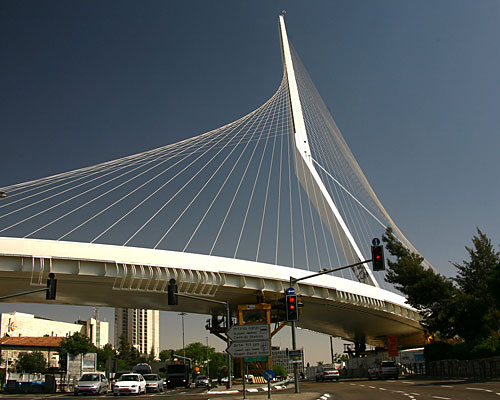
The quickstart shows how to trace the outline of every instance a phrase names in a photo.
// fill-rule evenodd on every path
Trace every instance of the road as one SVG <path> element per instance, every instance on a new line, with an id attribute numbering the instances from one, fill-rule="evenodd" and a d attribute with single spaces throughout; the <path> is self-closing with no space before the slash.
<path id="1" fill-rule="evenodd" d="M 397 380 L 379 380 L 353 379 L 336 382 L 326 382 L 322 383 L 310 382 L 300 382 L 300 393 L 295 394 L 293 384 L 282 390 L 276 390 L 271 393 L 271 399 L 280 400 L 313 400 L 317 399 L 328 400 L 465 400 L 500 400 L 500 381 L 492 381 L 478 382 L 463 380 L 431 380 L 419 378 L 415 379 L 406 378 Z M 240 387 L 235 387 L 233 391 L 227 392 L 223 389 L 217 388 L 208 393 L 206 389 L 198 388 L 183 388 L 167 390 L 163 393 L 152 393 L 133 397 L 146 400 L 187 400 L 194 399 L 199 400 L 220 399 L 231 400 L 244 398 Z M 19 400 L 72 399 L 76 398 L 71 394 L 57 393 L 59 394 L 7 395 L 0 395 L 0 399 Z M 247 393 L 247 398 L 253 400 L 267 399 L 267 393 L 262 390 L 261 385 L 248 385 L 249 389 L 258 391 Z M 113 397 L 110 392 L 107 396 L 85 396 L 85 399 L 103 399 Z"/>

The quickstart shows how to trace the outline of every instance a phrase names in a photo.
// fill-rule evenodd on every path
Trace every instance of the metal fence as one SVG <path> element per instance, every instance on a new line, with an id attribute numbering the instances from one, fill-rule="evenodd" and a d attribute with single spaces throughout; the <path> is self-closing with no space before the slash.
<path id="1" fill-rule="evenodd" d="M 489 379 L 500 379 L 500 357 L 494 357 L 492 358 L 473 360 L 445 360 L 429 362 L 426 363 L 426 375 L 430 377 L 455 378 Z"/>

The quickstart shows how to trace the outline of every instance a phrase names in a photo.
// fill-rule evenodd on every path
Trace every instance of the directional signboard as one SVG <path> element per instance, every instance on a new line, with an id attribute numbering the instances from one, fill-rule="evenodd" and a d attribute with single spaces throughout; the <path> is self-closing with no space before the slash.
<path id="1" fill-rule="evenodd" d="M 226 350 L 231 356 L 236 358 L 245 357 L 255 357 L 270 356 L 271 352 L 270 340 L 261 340 L 258 341 L 232 342 L 230 346 Z"/>
<path id="2" fill-rule="evenodd" d="M 248 324 L 246 325 L 233 325 L 226 334 L 232 340 L 236 342 L 243 341 L 270 341 L 270 330 L 268 324 Z"/>

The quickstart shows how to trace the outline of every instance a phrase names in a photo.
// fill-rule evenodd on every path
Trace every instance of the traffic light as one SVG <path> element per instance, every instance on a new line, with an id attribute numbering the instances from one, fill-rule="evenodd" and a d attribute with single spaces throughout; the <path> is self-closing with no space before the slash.
<path id="1" fill-rule="evenodd" d="M 372 245 L 371 247 L 372 259 L 373 270 L 376 271 L 381 271 L 385 270 L 384 251 L 383 246 L 381 245 Z"/>
<path id="2" fill-rule="evenodd" d="M 297 297 L 296 295 L 286 295 L 285 308 L 285 320 L 288 322 L 298 321 L 299 319 L 299 313 Z"/>
<path id="3" fill-rule="evenodd" d="M 47 282 L 46 300 L 55 300 L 56 298 L 56 293 L 57 281 L 55 278 L 55 274 L 53 273 L 49 273 L 49 277 L 47 281 Z"/>
<path id="4" fill-rule="evenodd" d="M 169 282 L 168 289 L 168 305 L 177 305 L 178 303 L 177 289 L 176 280 L 172 278 Z"/>

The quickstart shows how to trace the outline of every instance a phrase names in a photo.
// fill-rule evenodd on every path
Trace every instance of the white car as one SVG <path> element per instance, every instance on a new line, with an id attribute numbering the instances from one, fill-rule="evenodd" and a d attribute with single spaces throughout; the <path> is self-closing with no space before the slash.
<path id="1" fill-rule="evenodd" d="M 141 374 L 133 373 L 123 374 L 114 384 L 113 387 L 113 393 L 115 396 L 123 394 L 139 394 L 146 393 L 146 382 L 144 378 Z"/>

